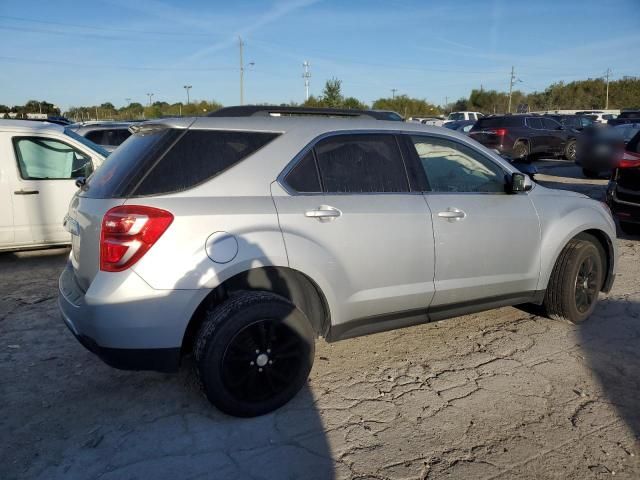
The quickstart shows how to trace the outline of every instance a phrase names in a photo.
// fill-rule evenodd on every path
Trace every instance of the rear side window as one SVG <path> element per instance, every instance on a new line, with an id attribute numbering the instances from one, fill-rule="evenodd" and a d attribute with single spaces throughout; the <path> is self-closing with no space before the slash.
<path id="1" fill-rule="evenodd" d="M 481 129 L 490 128 L 513 127 L 522 126 L 523 118 L 515 116 L 510 117 L 484 117 L 479 119 L 474 126 L 474 130 Z"/>
<path id="2" fill-rule="evenodd" d="M 355 135 L 340 135 L 322 140 L 315 147 L 318 168 L 325 193 L 382 193 L 405 192 L 409 191 L 408 181 L 402 158 L 396 140 L 393 135 L 385 134 L 359 134 Z"/>
<path id="3" fill-rule="evenodd" d="M 541 119 L 543 123 L 544 128 L 550 130 L 557 130 L 560 128 L 560 124 L 554 120 L 547 118 L 543 118 L 545 119 Z"/>
<path id="4" fill-rule="evenodd" d="M 530 117 L 526 119 L 527 126 L 534 129 L 543 129 L 543 123 L 541 118 Z"/>
<path id="5" fill-rule="evenodd" d="M 163 128 L 143 130 L 133 135 L 109 156 L 106 161 L 89 180 L 83 189 L 82 195 L 94 198 L 116 198 L 173 193 L 191 188 L 210 179 L 244 159 L 279 135 L 274 133 L 201 130 L 183 130 Z"/>
<path id="6" fill-rule="evenodd" d="M 188 130 L 157 164 L 153 168 L 134 191 L 133 195 L 137 196 L 168 193 L 180 191 L 193 187 L 212 178 L 241 161 L 277 137 L 277 133 L 200 130 Z"/>

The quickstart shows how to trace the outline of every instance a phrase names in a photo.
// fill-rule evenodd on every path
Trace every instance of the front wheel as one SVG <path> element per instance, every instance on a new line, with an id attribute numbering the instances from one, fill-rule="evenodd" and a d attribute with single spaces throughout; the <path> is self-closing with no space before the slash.
<path id="1" fill-rule="evenodd" d="M 196 370 L 203 390 L 210 402 L 227 414 L 243 417 L 252 417 L 268 413 L 285 404 L 296 395 L 306 382 L 314 360 L 315 344 L 315 334 L 306 316 L 290 302 L 284 298 L 269 292 L 248 291 L 236 294 L 216 308 L 207 312 L 207 316 L 200 329 L 194 351 Z"/>
<path id="2" fill-rule="evenodd" d="M 575 162 L 577 149 L 577 145 L 576 140 L 569 140 L 565 146 L 564 151 L 564 155 L 566 159 L 570 161 Z"/>
<path id="3" fill-rule="evenodd" d="M 591 314 L 595 308 L 604 279 L 604 254 L 596 239 L 588 235 L 573 238 L 562 251 L 557 260 L 548 283 L 544 300 L 544 306 L 549 317 L 555 319 L 568 321 L 575 324 L 585 321 Z"/>
<path id="4" fill-rule="evenodd" d="M 529 154 L 529 147 L 527 143 L 522 141 L 517 141 L 514 145 L 512 150 L 512 154 L 514 159 L 526 159 Z"/>

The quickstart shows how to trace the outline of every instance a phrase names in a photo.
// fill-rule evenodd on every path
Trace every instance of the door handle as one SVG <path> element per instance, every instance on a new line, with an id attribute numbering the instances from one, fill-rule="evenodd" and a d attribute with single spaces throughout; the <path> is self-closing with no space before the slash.
<path id="1" fill-rule="evenodd" d="M 438 217 L 446 219 L 453 221 L 462 219 L 466 217 L 466 213 L 463 211 L 456 208 L 450 208 L 445 211 L 441 212 L 438 213 Z"/>
<path id="2" fill-rule="evenodd" d="M 310 218 L 325 219 L 340 217 L 342 212 L 336 208 L 326 205 L 321 205 L 315 209 L 306 211 L 305 216 Z"/>
<path id="3" fill-rule="evenodd" d="M 34 195 L 39 194 L 39 191 L 37 190 L 25 190 L 21 189 L 21 190 L 14 191 L 14 194 L 17 195 Z"/>

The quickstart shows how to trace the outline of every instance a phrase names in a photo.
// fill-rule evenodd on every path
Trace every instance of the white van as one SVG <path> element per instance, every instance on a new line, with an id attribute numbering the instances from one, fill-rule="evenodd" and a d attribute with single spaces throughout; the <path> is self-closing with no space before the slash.
<path id="1" fill-rule="evenodd" d="M 456 112 L 452 112 L 448 115 L 447 120 L 443 123 L 447 123 L 453 121 L 470 121 L 468 120 L 476 121 L 485 116 L 481 112 L 465 111 L 458 111 Z"/>
<path id="2" fill-rule="evenodd" d="M 109 152 L 67 128 L 46 122 L 11 120 L 0 120 L 0 251 L 17 250 L 69 244 L 71 236 L 62 225 L 71 199 L 77 189 L 76 180 L 80 177 L 86 177 L 104 161 Z"/>

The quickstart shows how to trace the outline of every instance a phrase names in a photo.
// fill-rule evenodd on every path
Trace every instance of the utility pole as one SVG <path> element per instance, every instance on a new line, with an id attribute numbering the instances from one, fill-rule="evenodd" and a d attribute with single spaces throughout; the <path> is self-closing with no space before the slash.
<path id="1" fill-rule="evenodd" d="M 151 106 L 151 100 L 154 95 L 154 93 L 146 93 L 146 94 L 148 97 L 148 105 Z"/>
<path id="2" fill-rule="evenodd" d="M 132 99 L 130 98 L 125 98 L 125 100 L 127 104 L 127 106 L 130 105 Z"/>
<path id="3" fill-rule="evenodd" d="M 391 90 L 392 94 L 392 99 L 395 99 L 395 94 L 397 90 L 396 88 L 392 88 Z"/>
<path id="4" fill-rule="evenodd" d="M 310 64 L 308 61 L 304 61 L 303 64 L 304 71 L 302 77 L 304 78 L 305 92 L 305 100 L 308 101 L 309 99 L 309 92 L 310 80 L 311 74 L 309 70 Z"/>
<path id="5" fill-rule="evenodd" d="M 96 105 L 95 109 L 96 117 L 96 122 L 98 119 L 98 109 Z"/>
<path id="6" fill-rule="evenodd" d="M 240 36 L 238 37 L 239 43 L 239 50 L 240 72 L 240 105 L 244 105 L 244 75 L 245 67 L 243 57 L 243 48 L 245 44 Z M 250 67 L 256 64 L 253 62 L 249 62 Z"/>
<path id="7" fill-rule="evenodd" d="M 449 103 L 448 102 L 448 96 L 445 96 L 445 113 L 448 113 L 449 108 L 448 107 Z"/>
<path id="8" fill-rule="evenodd" d="M 509 94 L 508 107 L 508 113 L 511 113 L 512 93 L 513 88 L 514 84 L 518 82 L 522 82 L 523 81 L 517 78 L 516 79 L 514 68 L 512 65 L 510 80 Z"/>
<path id="9" fill-rule="evenodd" d="M 606 75 L 606 98 L 605 109 L 606 111 L 609 107 L 609 79 L 611 72 L 610 68 L 607 68 Z"/>
<path id="10" fill-rule="evenodd" d="M 240 72 L 240 105 L 244 105 L 244 88 L 243 84 L 244 80 L 244 73 L 243 52 L 243 48 L 244 44 L 241 37 L 238 37 L 239 43 L 239 50 Z"/>
<path id="11" fill-rule="evenodd" d="M 191 85 L 185 85 L 182 87 L 186 90 L 187 100 L 187 104 L 188 106 L 190 102 L 189 91 L 192 87 Z"/>

